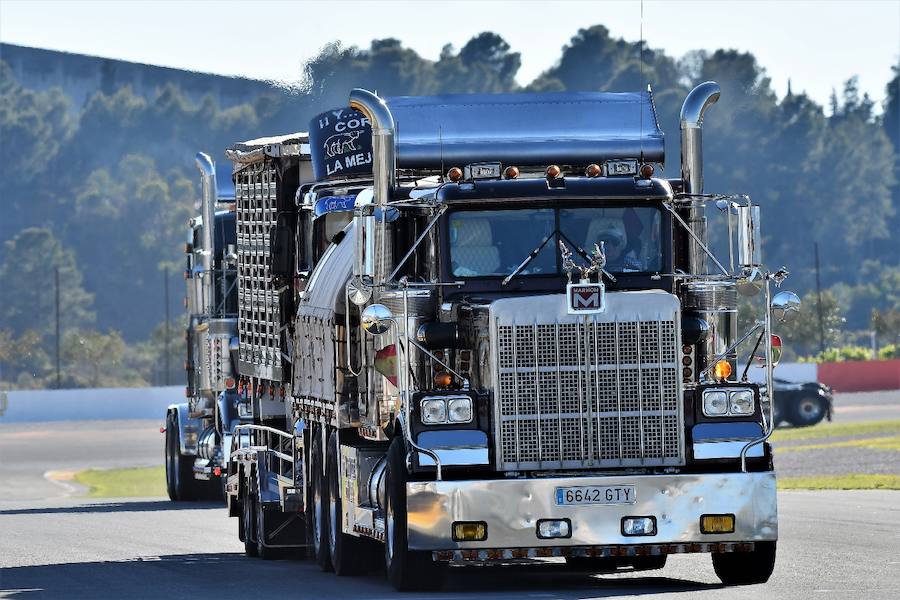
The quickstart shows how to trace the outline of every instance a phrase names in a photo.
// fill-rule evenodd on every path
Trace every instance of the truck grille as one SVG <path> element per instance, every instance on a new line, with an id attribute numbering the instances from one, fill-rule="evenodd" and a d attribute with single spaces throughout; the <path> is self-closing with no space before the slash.
<path id="1" fill-rule="evenodd" d="M 607 295 L 608 312 L 588 317 L 565 315 L 565 296 L 500 300 L 491 309 L 495 316 L 495 380 L 497 421 L 500 429 L 496 445 L 500 469 L 600 468 L 634 466 L 658 466 L 683 464 L 683 434 L 679 368 L 676 358 L 678 346 L 677 299 L 661 292 L 620 292 Z M 543 303 L 549 310 L 540 310 Z"/>

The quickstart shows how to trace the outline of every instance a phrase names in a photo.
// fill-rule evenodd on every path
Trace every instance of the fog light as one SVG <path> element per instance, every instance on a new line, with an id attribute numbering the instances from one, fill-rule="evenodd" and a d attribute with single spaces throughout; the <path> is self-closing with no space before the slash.
<path id="1" fill-rule="evenodd" d="M 622 534 L 625 536 L 651 536 L 656 535 L 656 518 L 652 516 L 644 517 L 626 517 L 622 519 Z"/>
<path id="2" fill-rule="evenodd" d="M 542 539 L 565 538 L 571 537 L 571 522 L 567 519 L 544 519 L 537 522 L 537 537 Z"/>
<path id="3" fill-rule="evenodd" d="M 452 526 L 452 537 L 454 541 L 484 541 L 487 537 L 487 524 L 484 522 L 454 522 Z"/>
<path id="4" fill-rule="evenodd" d="M 735 528 L 735 516 L 732 514 L 722 514 L 718 515 L 702 515 L 700 519 L 700 529 L 702 533 L 709 534 L 733 533 Z"/>

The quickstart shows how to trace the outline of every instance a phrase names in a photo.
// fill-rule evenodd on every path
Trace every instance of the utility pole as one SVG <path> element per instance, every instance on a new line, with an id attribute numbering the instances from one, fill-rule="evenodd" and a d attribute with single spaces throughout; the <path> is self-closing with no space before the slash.
<path id="1" fill-rule="evenodd" d="M 167 266 L 164 269 L 164 285 L 165 307 L 164 343 L 164 366 L 165 370 L 164 379 L 164 383 L 166 386 L 170 385 L 170 354 L 169 350 L 170 344 L 170 338 L 169 287 L 169 270 Z"/>
<path id="2" fill-rule="evenodd" d="M 820 352 L 824 353 L 825 349 L 825 343 L 824 322 L 822 302 L 821 292 L 820 275 L 819 247 L 817 242 L 814 242 L 815 260 L 815 275 L 817 298 L 817 308 L 819 331 L 819 338 Z"/>
<path id="3" fill-rule="evenodd" d="M 60 351 L 61 342 L 60 337 L 60 287 L 59 268 L 55 267 L 55 324 L 56 376 L 56 388 L 60 390 L 61 386 Z"/>

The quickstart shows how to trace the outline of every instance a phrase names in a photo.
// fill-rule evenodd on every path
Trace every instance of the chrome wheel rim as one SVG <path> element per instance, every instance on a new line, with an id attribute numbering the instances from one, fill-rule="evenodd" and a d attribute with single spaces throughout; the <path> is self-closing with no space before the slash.
<path id="1" fill-rule="evenodd" d="M 322 533 L 321 528 L 322 505 L 321 500 L 321 496 L 317 488 L 314 494 L 314 520 L 313 518 L 314 524 L 314 544 L 317 551 L 321 546 Z"/>
<path id="2" fill-rule="evenodd" d="M 798 407 L 798 411 L 804 418 L 809 419 L 817 418 L 821 414 L 822 410 L 820 404 L 815 401 L 807 399 L 802 401 L 801 402 Z"/>
<path id="3" fill-rule="evenodd" d="M 394 522 L 393 507 L 388 499 L 385 521 L 385 541 L 387 557 L 389 561 L 392 560 L 394 553 L 394 533 L 395 527 Z"/>
<path id="4" fill-rule="evenodd" d="M 336 525 L 337 516 L 336 503 L 334 499 L 330 499 L 329 504 L 329 514 L 330 518 L 329 523 L 329 528 L 330 540 L 332 552 L 334 551 L 337 537 L 337 523 Z"/>

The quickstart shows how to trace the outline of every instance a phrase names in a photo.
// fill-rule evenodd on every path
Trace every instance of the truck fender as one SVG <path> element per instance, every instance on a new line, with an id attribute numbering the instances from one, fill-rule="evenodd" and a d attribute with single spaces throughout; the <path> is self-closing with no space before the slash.
<path id="1" fill-rule="evenodd" d="M 189 418 L 189 409 L 187 403 L 169 405 L 167 409 L 167 415 L 173 413 L 175 414 L 179 429 L 179 438 L 180 454 L 197 456 L 197 442 L 199 434 L 204 428 L 201 419 Z"/>

